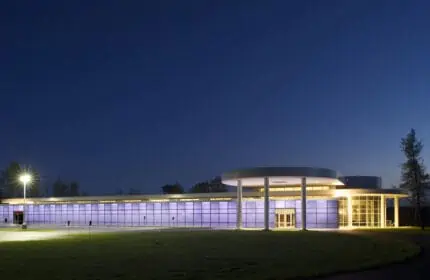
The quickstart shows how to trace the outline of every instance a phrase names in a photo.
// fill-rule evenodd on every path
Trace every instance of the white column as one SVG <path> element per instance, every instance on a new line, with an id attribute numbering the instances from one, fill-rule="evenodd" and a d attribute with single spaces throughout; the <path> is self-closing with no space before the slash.
<path id="1" fill-rule="evenodd" d="M 26 204 L 26 184 L 28 183 L 24 182 L 23 185 L 24 189 L 23 190 L 23 203 L 24 201 L 23 210 L 23 224 L 25 227 L 27 219 L 26 215 L 27 217 Z"/>
<path id="2" fill-rule="evenodd" d="M 347 211 L 348 223 L 348 227 L 351 228 L 352 228 L 353 224 L 352 222 L 353 214 L 352 200 L 352 196 L 349 195 L 347 198 Z"/>
<path id="3" fill-rule="evenodd" d="M 237 229 L 241 229 L 242 227 L 242 182 L 239 178 L 237 186 Z"/>
<path id="4" fill-rule="evenodd" d="M 266 177 L 264 179 L 264 230 L 268 231 L 269 229 L 269 179 L 270 178 Z"/>
<path id="5" fill-rule="evenodd" d="M 381 195 L 380 208 L 380 220 L 381 220 L 380 222 L 381 228 L 385 228 L 386 223 L 385 212 L 385 196 L 383 195 Z"/>
<path id="6" fill-rule="evenodd" d="M 394 225 L 396 228 L 399 227 L 399 199 L 398 197 L 394 197 Z"/>
<path id="7" fill-rule="evenodd" d="M 384 213 L 385 221 L 387 220 L 387 198 L 386 197 L 384 201 L 385 205 L 384 208 L 385 212 Z M 386 222 L 385 222 L 385 226 L 386 226 Z"/>
<path id="8" fill-rule="evenodd" d="M 301 196 L 302 210 L 301 214 L 302 230 L 306 230 L 306 177 L 303 177 L 301 181 Z"/>

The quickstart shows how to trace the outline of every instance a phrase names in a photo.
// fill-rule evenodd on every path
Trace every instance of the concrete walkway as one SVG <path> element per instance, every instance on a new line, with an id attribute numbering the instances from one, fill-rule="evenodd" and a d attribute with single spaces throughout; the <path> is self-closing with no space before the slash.
<path id="1" fill-rule="evenodd" d="M 128 232 L 135 231 L 139 232 L 150 231 L 182 231 L 211 230 L 208 228 L 176 228 L 154 227 L 79 227 L 80 226 L 69 227 L 50 225 L 30 225 L 28 230 L 19 230 L 19 227 L 15 226 L 0 227 L 0 242 L 17 241 L 44 240 L 58 238 L 64 238 L 73 234 L 93 234 L 111 232 Z"/>
<path id="2" fill-rule="evenodd" d="M 430 274 L 430 232 L 421 234 L 417 233 L 391 233 L 387 232 L 383 233 L 363 233 L 366 234 L 370 234 L 381 235 L 377 237 L 392 238 L 403 238 L 412 241 L 421 246 L 422 250 L 420 255 L 412 259 L 402 263 L 388 265 L 380 268 L 357 272 L 340 274 L 328 277 L 321 277 L 322 279 L 339 280 L 353 280 L 364 279 L 368 280 L 379 279 L 377 280 L 386 279 L 400 279 L 405 280 L 426 279 L 430 279 L 429 272 Z"/>
<path id="3" fill-rule="evenodd" d="M 64 238 L 73 234 L 81 234 L 96 233 L 124 231 L 147 231 L 156 230 L 156 228 L 131 228 L 99 227 L 94 227 L 90 228 L 86 227 L 71 227 L 57 226 L 49 225 L 51 226 L 41 225 L 30 225 L 27 230 L 21 230 L 16 226 L 0 227 L 0 242 L 18 241 L 42 240 Z"/>
<path id="4" fill-rule="evenodd" d="M 17 241 L 43 240 L 49 239 L 60 238 L 61 238 L 67 235 L 67 232 L 61 231 L 53 231 L 49 232 L 39 231 L 0 231 L 0 242 Z"/>

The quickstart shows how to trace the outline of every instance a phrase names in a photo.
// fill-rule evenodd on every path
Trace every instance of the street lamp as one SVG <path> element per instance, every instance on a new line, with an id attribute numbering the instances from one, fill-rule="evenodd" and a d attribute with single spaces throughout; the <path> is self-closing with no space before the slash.
<path id="1" fill-rule="evenodd" d="M 24 205 L 23 226 L 21 227 L 26 228 L 26 214 L 27 214 L 25 210 L 26 206 L 26 190 L 27 184 L 31 182 L 32 178 L 31 174 L 28 173 L 24 173 L 19 176 L 19 181 L 23 183 L 23 193 Z"/>

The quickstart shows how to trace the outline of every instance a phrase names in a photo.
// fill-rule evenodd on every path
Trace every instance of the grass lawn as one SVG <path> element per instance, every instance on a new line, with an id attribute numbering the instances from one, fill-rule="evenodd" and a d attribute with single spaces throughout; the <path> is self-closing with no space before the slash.
<path id="1" fill-rule="evenodd" d="M 410 227 L 388 228 L 383 228 L 363 229 L 359 229 L 359 231 L 379 232 L 383 232 L 400 233 L 409 233 L 426 234 L 430 233 L 430 227 L 425 227 L 425 229 L 423 230 L 419 227 Z"/>
<path id="2" fill-rule="evenodd" d="M 81 280 L 94 279 L 110 280 L 115 279 L 283 279 L 292 277 L 317 275 L 336 271 L 362 268 L 400 260 L 418 253 L 419 249 L 416 245 L 401 240 L 374 238 L 355 234 L 335 232 L 268 232 L 246 231 L 237 232 L 231 231 L 163 231 L 159 232 L 137 232 L 93 234 L 90 240 L 89 235 L 78 235 L 64 239 L 24 242 L 10 242 L 0 243 L 0 274 L 2 279 L 77 279 Z"/>

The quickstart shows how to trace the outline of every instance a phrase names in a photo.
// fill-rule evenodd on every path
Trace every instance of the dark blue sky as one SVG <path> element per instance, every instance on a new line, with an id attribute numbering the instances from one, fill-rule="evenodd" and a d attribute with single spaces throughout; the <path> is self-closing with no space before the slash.
<path id="1" fill-rule="evenodd" d="M 175 1 L 5 1 L 0 7 L 0 147 L 0 167 L 13 160 L 32 165 L 51 181 L 60 176 L 66 180 L 77 179 L 90 194 L 113 192 L 116 188 L 137 188 L 144 192 L 158 192 L 161 185 L 178 180 L 187 186 L 237 167 L 273 165 L 306 165 L 333 168 L 345 175 L 381 175 L 386 187 L 398 182 L 402 157 L 399 147 L 400 138 L 413 126 L 429 147 L 430 91 L 430 22 L 428 1 Z M 424 152 L 424 160 L 430 161 L 428 149 Z"/>

